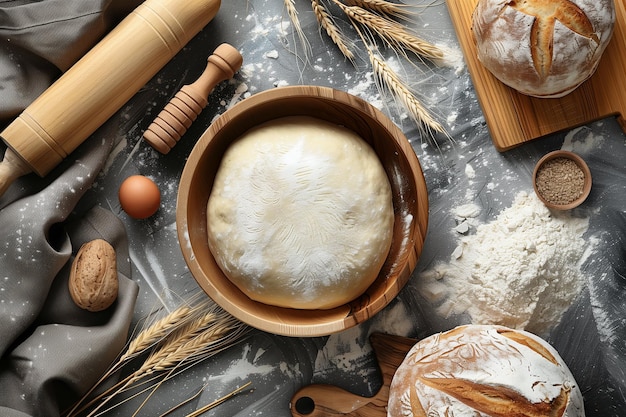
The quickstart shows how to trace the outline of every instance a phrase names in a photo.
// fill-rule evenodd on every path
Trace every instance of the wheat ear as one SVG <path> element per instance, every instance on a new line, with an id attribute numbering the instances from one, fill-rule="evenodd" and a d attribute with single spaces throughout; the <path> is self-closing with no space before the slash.
<path id="1" fill-rule="evenodd" d="M 334 0 L 349 18 L 358 23 L 361 24 L 377 35 L 388 44 L 392 46 L 397 46 L 401 48 L 412 52 L 422 57 L 437 63 L 443 62 L 445 56 L 444 50 L 418 37 L 406 29 L 404 26 L 397 22 L 381 16 L 357 6 L 347 6 L 336 0 Z"/>
<path id="2" fill-rule="evenodd" d="M 344 0 L 345 4 L 349 6 L 356 6 L 391 17 L 406 19 L 410 17 L 413 13 L 409 10 L 412 6 L 400 3 L 394 3 L 384 0 Z"/>
<path id="3" fill-rule="evenodd" d="M 180 326 L 180 323 L 187 319 L 192 312 L 191 307 L 184 305 L 174 310 L 170 313 L 158 320 L 148 327 L 140 332 L 136 337 L 131 340 L 128 347 L 118 360 L 120 364 L 135 357 L 144 352 L 161 341 L 173 331 Z"/>
<path id="4" fill-rule="evenodd" d="M 388 88 L 402 103 L 409 112 L 412 118 L 428 131 L 440 133 L 448 135 L 445 128 L 438 122 L 434 119 L 428 111 L 405 84 L 398 75 L 385 61 L 368 49 L 368 52 L 374 73 L 380 83 Z"/>
<path id="5" fill-rule="evenodd" d="M 199 353 L 201 347 L 213 342 L 224 334 L 224 330 L 221 326 L 217 328 L 196 329 L 192 330 L 193 335 L 182 335 L 175 343 L 169 344 L 165 347 L 154 352 L 137 371 L 134 380 L 138 380 L 145 376 L 156 372 L 160 372 L 176 366 L 178 363 L 189 360 L 192 355 Z M 196 351 L 191 351 L 190 346 L 194 347 Z"/>
<path id="6" fill-rule="evenodd" d="M 296 6 L 294 0 L 283 0 L 286 11 L 293 26 L 297 37 L 302 45 L 305 55 L 304 59 L 307 60 L 310 53 L 310 45 L 303 30 L 302 29 Z"/>
<path id="7" fill-rule="evenodd" d="M 229 332 L 241 324 L 227 313 L 210 311 L 193 321 L 176 332 L 148 356 L 144 362 L 134 373 L 128 385 L 134 383 L 147 375 L 169 369 L 184 361 L 189 360 L 195 356 L 199 356 L 209 350 L 214 342 L 224 338 Z"/>
<path id="8" fill-rule="evenodd" d="M 353 62 L 355 58 L 354 54 L 348 45 L 348 42 L 334 22 L 332 16 L 328 13 L 326 9 L 319 0 L 311 0 L 312 9 L 319 25 L 324 29 L 329 37 L 347 59 Z"/>

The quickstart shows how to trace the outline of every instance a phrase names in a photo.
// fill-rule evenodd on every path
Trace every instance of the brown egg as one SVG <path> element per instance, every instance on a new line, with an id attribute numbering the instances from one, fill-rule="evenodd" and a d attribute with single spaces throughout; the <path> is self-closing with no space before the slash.
<path id="1" fill-rule="evenodd" d="M 158 187 L 153 181 L 146 177 L 141 175 L 133 175 L 124 180 L 119 189 L 118 196 L 122 209 L 130 216 L 136 219 L 144 219 L 149 217 L 156 213 L 160 205 L 160 192 Z"/>

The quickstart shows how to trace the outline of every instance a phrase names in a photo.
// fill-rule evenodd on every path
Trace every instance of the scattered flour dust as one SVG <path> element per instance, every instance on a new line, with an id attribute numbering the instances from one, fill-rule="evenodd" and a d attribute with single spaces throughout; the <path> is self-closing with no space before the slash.
<path id="1" fill-rule="evenodd" d="M 270 374 L 278 370 L 284 374 L 292 377 L 296 374 L 300 373 L 297 368 L 290 368 L 284 361 L 276 366 L 275 364 L 261 363 L 261 359 L 266 351 L 260 348 L 255 352 L 252 351 L 252 347 L 248 344 L 244 345 L 242 357 L 231 362 L 229 368 L 221 375 L 207 377 L 208 381 L 219 380 L 225 383 L 229 383 L 238 379 L 244 380 L 250 378 L 251 375 L 257 375 L 262 377 L 266 377 Z"/>
<path id="2" fill-rule="evenodd" d="M 460 235 L 468 230 L 457 226 L 453 230 L 461 236 L 449 262 L 435 267 L 422 273 L 418 282 L 420 293 L 435 304 L 439 313 L 446 317 L 455 314 L 468 313 L 473 324 L 499 324 L 513 328 L 526 330 L 539 334 L 544 334 L 560 321 L 561 317 L 582 289 L 584 281 L 580 268 L 589 252 L 583 236 L 588 227 L 588 219 L 574 217 L 567 213 L 554 213 L 549 211 L 534 194 L 523 191 L 517 194 L 512 206 L 502 211 L 493 222 L 477 225 L 474 234 Z M 462 225 L 481 210 L 471 205 L 463 205 L 453 212 Z"/>

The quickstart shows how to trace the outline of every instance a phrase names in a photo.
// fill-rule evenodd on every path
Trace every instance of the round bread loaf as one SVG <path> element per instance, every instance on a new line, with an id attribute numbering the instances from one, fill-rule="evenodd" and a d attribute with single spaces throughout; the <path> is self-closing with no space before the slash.
<path id="1" fill-rule="evenodd" d="M 207 206 L 208 243 L 214 258 L 226 276 L 244 293 L 253 300 L 276 306 L 301 309 L 329 309 L 350 302 L 362 294 L 377 277 L 390 249 L 393 231 L 394 215 L 391 188 L 385 170 L 373 149 L 353 131 L 323 120 L 305 116 L 289 116 L 270 121 L 248 131 L 227 149 L 217 173 Z"/>
<path id="2" fill-rule="evenodd" d="M 602 55 L 612 36 L 615 20 L 614 0 L 479 0 L 472 17 L 472 29 L 477 48 L 478 59 L 493 75 L 505 84 L 524 94 L 537 97 L 558 98 L 570 93 L 591 76 L 595 71 Z"/>
<path id="3" fill-rule="evenodd" d="M 542 339 L 530 333 L 494 325 L 469 325 L 458 327 L 447 332 L 433 335 L 415 344 L 395 373 L 390 387 L 388 417 L 449 416 L 496 417 L 532 416 L 584 417 L 583 399 L 580 390 L 567 366 L 554 348 Z"/>

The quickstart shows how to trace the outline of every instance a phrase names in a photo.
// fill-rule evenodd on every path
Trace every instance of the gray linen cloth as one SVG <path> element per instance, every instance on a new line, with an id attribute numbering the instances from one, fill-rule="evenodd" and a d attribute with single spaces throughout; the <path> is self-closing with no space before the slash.
<path id="1" fill-rule="evenodd" d="M 18 179 L 0 199 L 0 416 L 57 416 L 95 383 L 125 345 L 138 291 L 137 284 L 130 279 L 131 271 L 126 232 L 122 223 L 114 214 L 100 207 L 82 207 L 81 198 L 96 179 L 114 145 L 115 135 L 96 133 L 44 179 L 32 174 Z M 118 19 L 137 5 L 139 1 L 69 0 L 0 0 L 0 129 L 5 126 L 104 35 Z M 82 244 L 96 238 L 106 239 L 116 250 L 120 284 L 118 300 L 108 309 L 97 314 L 77 308 L 70 298 L 67 283 L 72 259 Z M 0 155 L 4 152 L 5 145 L 0 145 Z"/>
<path id="2" fill-rule="evenodd" d="M 17 115 L 48 87 L 60 74 L 68 69 L 83 55 L 119 20 L 141 2 L 140 0 L 0 0 L 0 123 Z"/>

